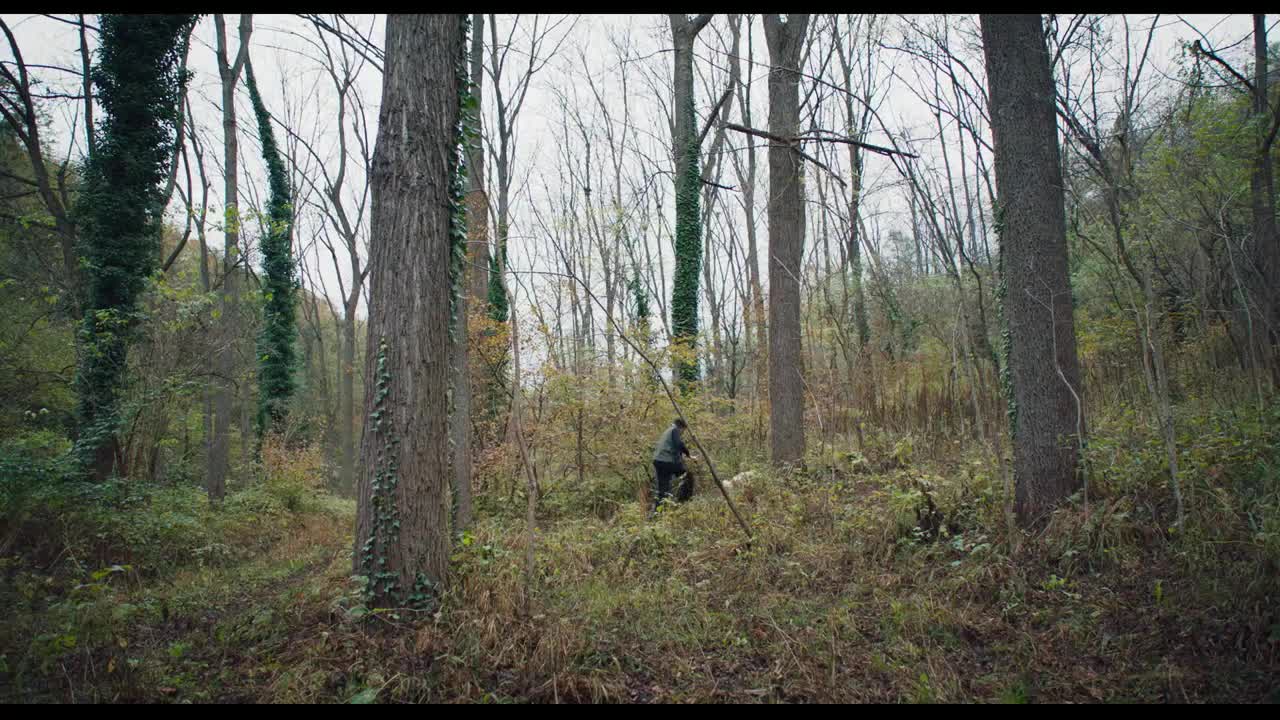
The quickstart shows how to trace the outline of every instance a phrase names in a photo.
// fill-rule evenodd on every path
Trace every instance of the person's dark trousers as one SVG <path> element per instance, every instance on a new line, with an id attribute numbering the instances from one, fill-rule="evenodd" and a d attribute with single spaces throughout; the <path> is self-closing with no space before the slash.
<path id="1" fill-rule="evenodd" d="M 658 507 L 663 499 L 671 496 L 671 486 L 673 477 L 683 472 L 683 468 L 677 464 L 656 460 L 653 462 L 655 470 L 657 489 L 655 496 L 654 509 Z"/>

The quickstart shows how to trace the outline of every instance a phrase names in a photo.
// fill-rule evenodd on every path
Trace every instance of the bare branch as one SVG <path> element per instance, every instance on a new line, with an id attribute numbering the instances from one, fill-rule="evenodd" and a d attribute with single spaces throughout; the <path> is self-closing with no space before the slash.
<path id="1" fill-rule="evenodd" d="M 1249 93 L 1254 93 L 1254 88 L 1253 84 L 1226 61 L 1220 57 L 1211 50 L 1205 47 L 1198 38 L 1192 45 L 1194 52 L 1203 56 L 1213 61 L 1225 69 L 1230 74 L 1240 82 Z"/>

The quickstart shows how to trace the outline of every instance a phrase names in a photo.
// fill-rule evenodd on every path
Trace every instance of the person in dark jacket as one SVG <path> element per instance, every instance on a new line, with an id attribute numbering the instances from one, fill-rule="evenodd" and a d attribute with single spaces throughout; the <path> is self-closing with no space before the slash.
<path id="1" fill-rule="evenodd" d="M 657 488 L 654 507 L 655 511 L 664 498 L 670 497 L 672 478 L 687 473 L 683 458 L 692 456 L 683 440 L 683 432 L 688 426 L 682 418 L 676 418 L 668 429 L 663 433 L 656 446 L 653 458 Z"/>

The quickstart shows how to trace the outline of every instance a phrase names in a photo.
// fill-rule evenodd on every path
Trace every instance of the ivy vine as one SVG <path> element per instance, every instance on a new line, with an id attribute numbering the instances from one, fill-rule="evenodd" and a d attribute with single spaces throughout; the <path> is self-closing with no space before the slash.
<path id="1" fill-rule="evenodd" d="M 700 373 L 697 356 L 694 352 L 698 327 L 698 290 L 701 261 L 700 195 L 701 191 L 698 138 L 695 131 L 693 99 L 689 98 L 688 102 L 679 110 L 688 118 L 689 135 L 679 139 L 681 146 L 676 192 L 676 263 L 672 301 L 672 331 L 675 342 L 688 348 L 689 356 L 678 362 L 676 369 L 682 385 L 688 386 L 698 381 Z"/>
<path id="2" fill-rule="evenodd" d="M 387 553 L 398 542 L 401 520 L 395 491 L 399 481 L 399 445 L 401 441 L 392 419 L 392 411 L 387 402 L 390 391 L 391 375 L 387 365 L 388 345 L 385 338 L 380 338 L 376 360 L 374 397 L 370 417 L 371 447 L 375 449 L 373 475 L 370 488 L 370 510 L 372 517 L 369 533 L 360 550 L 360 568 L 368 580 L 366 592 L 368 602 L 378 598 L 398 599 L 400 574 L 393 568 L 389 568 Z"/>
<path id="3" fill-rule="evenodd" d="M 295 390 L 294 372 L 296 365 L 296 334 L 295 313 L 299 283 L 296 275 L 292 247 L 293 208 L 288 174 L 275 138 L 269 114 L 258 90 L 251 63 L 246 65 L 246 83 L 256 117 L 262 153 L 268 170 L 269 188 L 267 233 L 262 241 L 264 324 L 258 339 L 259 379 L 258 437 L 273 429 L 282 426 L 288 414 L 288 403 Z"/>
<path id="4" fill-rule="evenodd" d="M 180 69 L 183 48 L 198 15 L 103 14 L 97 61 L 90 74 L 103 112 L 95 134 L 95 152 L 88 158 L 84 187 L 77 208 L 81 228 L 79 248 L 87 282 L 84 319 L 78 337 L 80 352 L 75 384 L 79 433 L 75 455 L 83 468 L 101 471 L 95 461 L 109 444 L 113 444 L 120 422 L 119 400 L 127 366 L 128 346 L 143 314 L 138 304 L 148 279 L 157 268 L 165 200 L 161 187 L 173 155 L 178 117 L 178 103 L 189 75 Z"/>

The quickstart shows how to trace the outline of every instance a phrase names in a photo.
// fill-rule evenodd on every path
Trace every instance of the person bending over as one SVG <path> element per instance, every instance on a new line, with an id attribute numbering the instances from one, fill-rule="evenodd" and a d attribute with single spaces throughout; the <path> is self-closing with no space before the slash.
<path id="1" fill-rule="evenodd" d="M 657 489 L 654 506 L 655 512 L 663 499 L 671 496 L 671 486 L 673 477 L 683 475 L 687 471 L 682 458 L 692 456 L 683 440 L 683 432 L 688 426 L 682 418 L 676 418 L 670 427 L 666 429 L 657 444 L 653 458 L 653 463 L 655 470 Z"/>

